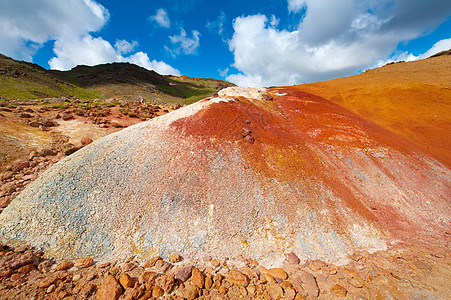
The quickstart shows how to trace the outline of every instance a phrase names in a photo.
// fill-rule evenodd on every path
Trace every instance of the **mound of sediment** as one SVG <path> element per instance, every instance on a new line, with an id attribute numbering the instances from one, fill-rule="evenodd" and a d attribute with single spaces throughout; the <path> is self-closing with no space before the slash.
<path id="1" fill-rule="evenodd" d="M 293 251 L 302 259 L 315 258 L 336 261 L 358 249 L 383 249 L 389 241 L 440 241 L 449 223 L 449 201 L 451 194 L 451 171 L 414 146 L 388 131 L 323 98 L 294 89 L 284 88 L 265 90 L 232 88 L 221 91 L 218 97 L 207 99 L 144 123 L 138 124 L 96 141 L 58 163 L 25 189 L 0 215 L 0 242 L 11 244 L 28 244 L 41 247 L 50 255 L 67 258 L 95 256 L 101 259 L 125 259 L 133 254 L 141 258 L 177 252 L 186 258 L 202 257 L 206 254 L 216 257 L 233 257 L 239 254 L 258 259 L 266 258 L 275 261 L 285 253 Z"/>

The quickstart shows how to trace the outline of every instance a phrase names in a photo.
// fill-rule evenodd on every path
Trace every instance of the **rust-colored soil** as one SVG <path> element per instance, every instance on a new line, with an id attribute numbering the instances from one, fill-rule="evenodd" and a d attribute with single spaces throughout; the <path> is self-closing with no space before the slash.
<path id="1" fill-rule="evenodd" d="M 344 107 L 358 115 L 408 140 L 428 153 L 447 167 L 451 167 L 451 139 L 447 133 L 451 132 L 451 56 L 442 56 L 419 61 L 394 64 L 371 70 L 355 76 L 322 82 L 299 85 L 296 89 L 323 97 Z"/>

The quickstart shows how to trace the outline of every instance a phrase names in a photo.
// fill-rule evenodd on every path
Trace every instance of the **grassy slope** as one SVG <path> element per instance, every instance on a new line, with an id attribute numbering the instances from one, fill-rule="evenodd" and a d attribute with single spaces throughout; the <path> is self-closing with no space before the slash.
<path id="1" fill-rule="evenodd" d="M 432 155 L 447 166 L 451 168 L 451 140 L 446 136 L 451 130 L 451 55 L 444 55 L 419 61 L 392 64 L 377 69 L 369 70 L 359 75 L 322 82 L 299 85 L 297 88 L 306 92 L 321 96 L 346 108 L 370 121 L 403 137 Z"/>
<path id="2" fill-rule="evenodd" d="M 0 54 L 0 97 L 10 99 L 31 99 L 52 97 L 73 96 L 86 99 L 93 99 L 99 95 L 95 92 L 86 90 L 77 86 L 57 79 L 52 76 L 44 69 L 37 65 L 23 62 L 16 61 Z"/>
<path id="3" fill-rule="evenodd" d="M 204 98 L 225 87 L 234 85 L 228 82 L 211 79 L 206 79 L 192 78 L 184 76 L 179 77 L 171 76 L 162 76 L 157 73 L 129 63 L 113 63 L 90 67 L 86 66 L 78 66 L 72 70 L 63 72 L 59 71 L 50 71 L 56 76 L 63 80 L 68 81 L 90 90 L 95 90 L 99 92 L 102 98 L 109 98 L 124 99 L 130 101 L 138 101 L 141 96 L 144 100 L 159 104 L 189 104 Z"/>
<path id="4" fill-rule="evenodd" d="M 183 104 L 190 104 L 208 96 L 225 87 L 234 85 L 228 82 L 211 79 L 203 79 L 186 77 L 162 76 L 157 73 L 129 63 L 116 63 L 93 66 L 78 66 L 68 71 L 49 71 L 37 65 L 24 62 L 16 61 L 0 54 L 0 99 L 31 99 L 52 97 L 73 96 L 84 99 L 106 99 L 110 98 L 131 101 L 138 101 L 141 97 L 145 100 L 160 105 Z"/>

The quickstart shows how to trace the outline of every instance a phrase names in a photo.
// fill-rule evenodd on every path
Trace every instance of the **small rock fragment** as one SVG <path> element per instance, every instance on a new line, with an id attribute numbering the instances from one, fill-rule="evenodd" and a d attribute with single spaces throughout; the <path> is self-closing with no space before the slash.
<path id="1" fill-rule="evenodd" d="M 152 291 L 152 297 L 157 298 L 162 297 L 164 294 L 165 293 L 163 289 L 157 285 L 154 285 Z"/>
<path id="2" fill-rule="evenodd" d="M 70 261 L 66 260 L 62 261 L 56 265 L 56 269 L 57 271 L 62 270 L 66 270 L 72 268 L 74 265 L 74 263 Z"/>
<path id="3" fill-rule="evenodd" d="M 94 141 L 90 138 L 88 137 L 84 137 L 81 139 L 81 143 L 84 147 L 85 146 L 93 142 Z"/>
<path id="4" fill-rule="evenodd" d="M 75 262 L 74 266 L 80 268 L 86 268 L 92 266 L 94 264 L 94 260 L 91 258 L 85 258 L 80 260 L 79 260 L 76 262 Z"/>
<path id="5" fill-rule="evenodd" d="M 175 272 L 175 278 L 183 282 L 184 282 L 189 278 L 190 278 L 192 273 L 193 267 L 194 266 L 187 266 Z"/>
<path id="6" fill-rule="evenodd" d="M 246 275 L 241 272 L 237 270 L 231 270 L 228 274 L 228 278 L 231 283 L 236 285 L 245 287 L 249 284 L 250 280 L 249 279 Z"/>
<path id="7" fill-rule="evenodd" d="M 200 289 L 204 288 L 205 278 L 202 272 L 200 272 L 197 268 L 193 268 L 192 271 L 192 275 L 191 282 L 195 285 Z"/>
<path id="8" fill-rule="evenodd" d="M 159 277 L 155 280 L 155 283 L 163 289 L 166 293 L 170 293 L 171 292 L 173 288 L 175 283 L 174 276 L 173 274 L 168 274 L 170 275 L 163 275 Z"/>
<path id="9" fill-rule="evenodd" d="M 298 257 L 294 252 L 291 252 L 287 254 L 286 259 L 289 263 L 294 264 L 298 264 L 300 263 L 300 259 Z"/>
<path id="10" fill-rule="evenodd" d="M 275 278 L 280 278 L 278 279 L 284 280 L 288 278 L 288 274 L 281 268 L 272 268 L 267 270 L 267 274 L 268 274 Z"/>
<path id="11" fill-rule="evenodd" d="M 338 297 L 346 297 L 347 293 L 347 290 L 345 288 L 338 284 L 335 284 L 331 289 L 332 293 Z"/>
<path id="12" fill-rule="evenodd" d="M 119 280 L 120 283 L 124 289 L 130 288 L 134 286 L 134 282 L 130 275 L 127 274 L 127 273 L 123 273 Z"/>
<path id="13" fill-rule="evenodd" d="M 173 253 L 169 255 L 169 261 L 172 263 L 176 263 L 181 261 L 182 260 L 181 256 L 175 253 Z"/>
<path id="14" fill-rule="evenodd" d="M 123 291 L 121 286 L 113 275 L 108 275 L 99 287 L 96 295 L 96 299 L 99 300 L 115 300 L 119 298 Z"/>
<path id="15" fill-rule="evenodd" d="M 157 257 L 154 257 L 148 260 L 144 263 L 144 268 L 149 268 L 154 267 L 157 261 L 161 260 L 163 259 L 159 256 L 155 256 Z"/>

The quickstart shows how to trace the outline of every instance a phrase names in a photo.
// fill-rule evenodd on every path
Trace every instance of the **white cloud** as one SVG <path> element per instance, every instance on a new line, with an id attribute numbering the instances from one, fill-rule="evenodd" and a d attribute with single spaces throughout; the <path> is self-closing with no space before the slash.
<path id="1" fill-rule="evenodd" d="M 228 45 L 234 56 L 234 67 L 240 72 L 229 75 L 226 79 L 239 85 L 262 86 L 295 84 L 322 80 L 354 74 L 358 71 L 364 69 L 389 56 L 401 42 L 411 40 L 429 32 L 445 20 L 450 15 L 451 2 L 443 0 L 426 1 L 420 0 L 369 0 L 365 1 L 355 0 L 305 0 L 301 1 L 291 0 L 287 4 L 290 12 L 299 12 L 305 8 L 305 13 L 299 15 L 299 24 L 295 30 L 278 29 L 274 17 L 269 20 L 265 15 L 256 15 L 236 18 L 233 24 L 234 34 Z M 440 46 L 447 44 L 443 42 Z"/>
<path id="2" fill-rule="evenodd" d="M 92 65 L 117 61 L 135 63 L 143 67 L 154 70 L 162 74 L 169 74 L 180 75 L 179 71 L 161 61 L 150 60 L 147 54 L 142 52 L 132 53 L 139 43 L 135 41 L 117 40 L 113 47 L 110 42 L 100 37 L 94 38 L 90 33 L 100 31 L 109 19 L 109 12 L 100 4 L 92 0 L 35 0 L 31 2 L 27 0 L 0 0 L 0 52 L 13 58 L 31 61 L 34 54 L 46 41 L 54 41 L 54 49 L 55 57 L 50 59 L 49 64 L 52 69 L 67 70 L 79 64 Z"/>
<path id="3" fill-rule="evenodd" d="M 122 56 L 129 52 L 124 52 L 124 48 L 128 51 L 133 45 L 125 41 L 118 41 L 114 47 L 107 41 L 101 38 L 94 38 L 88 34 L 82 37 L 68 40 L 56 40 L 54 51 L 56 56 L 49 61 L 50 69 L 67 70 L 77 65 L 94 65 L 112 62 L 129 62 L 157 72 L 164 75 L 180 75 L 180 72 L 162 61 L 150 60 L 147 54 L 142 52 L 138 52 L 132 55 Z"/>
<path id="4" fill-rule="evenodd" d="M 127 54 L 133 51 L 138 45 L 139 44 L 135 41 L 131 41 L 133 42 L 131 43 L 125 40 L 117 40 L 114 47 L 118 50 L 117 51 L 121 53 L 122 54 Z"/>
<path id="5" fill-rule="evenodd" d="M 288 0 L 288 9 L 290 13 L 292 13 L 290 12 L 296 13 L 300 11 L 304 8 L 306 0 Z"/>
<path id="6" fill-rule="evenodd" d="M 12 1 L 4 0 L 0 0 L 0 51 L 6 55 L 21 59 L 31 61 L 34 54 L 41 45 L 49 40 L 53 40 L 68 36 L 77 36 L 89 32 L 97 31 L 103 27 L 109 17 L 109 13 L 102 5 L 90 0 L 67 0 L 63 1 L 53 0 L 35 0 L 31 3 L 27 0 L 16 0 Z M 31 47 L 28 46 L 30 42 L 34 45 Z"/>
<path id="7" fill-rule="evenodd" d="M 165 9 L 161 8 L 159 9 L 158 9 L 155 15 L 150 17 L 150 20 L 155 21 L 160 27 L 169 28 L 170 26 L 170 20 L 167 13 Z"/>
<path id="8" fill-rule="evenodd" d="M 124 61 L 130 62 L 143 67 L 150 70 L 153 70 L 160 74 L 165 75 L 170 75 L 181 76 L 180 72 L 176 69 L 167 64 L 162 61 L 158 61 L 154 60 L 150 61 L 147 54 L 142 52 L 137 52 L 131 56 L 124 58 L 123 62 Z"/>
<path id="9" fill-rule="evenodd" d="M 225 78 L 227 75 L 229 71 L 229 70 L 230 69 L 226 68 L 223 70 L 218 70 L 220 74 L 221 77 Z"/>
<path id="10" fill-rule="evenodd" d="M 200 34 L 197 30 L 192 30 L 192 38 L 188 37 L 185 30 L 182 27 L 179 35 L 171 36 L 169 37 L 171 42 L 173 44 L 173 48 L 167 47 L 165 48 L 174 56 L 178 55 L 182 53 L 186 55 L 197 54 L 199 46 Z"/>
<path id="11" fill-rule="evenodd" d="M 224 24 L 226 20 L 226 14 L 222 11 L 221 11 L 217 18 L 213 21 L 207 21 L 206 26 L 206 27 L 209 31 L 219 33 L 217 34 L 222 35 L 224 31 Z"/>

